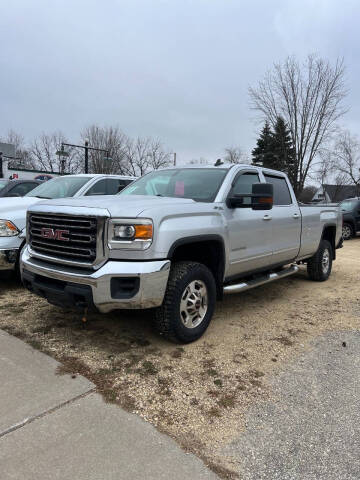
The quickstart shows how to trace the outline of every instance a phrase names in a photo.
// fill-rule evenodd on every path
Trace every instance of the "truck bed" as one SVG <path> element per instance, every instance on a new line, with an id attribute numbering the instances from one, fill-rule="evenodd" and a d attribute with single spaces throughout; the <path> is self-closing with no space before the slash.
<path id="1" fill-rule="evenodd" d="M 335 242 L 337 244 L 341 240 L 342 222 L 342 217 L 339 205 L 299 205 L 302 221 L 301 242 L 299 254 L 299 259 L 302 259 L 312 255 L 314 251 L 317 250 L 324 226 L 333 226 L 336 228 L 337 234 Z"/>

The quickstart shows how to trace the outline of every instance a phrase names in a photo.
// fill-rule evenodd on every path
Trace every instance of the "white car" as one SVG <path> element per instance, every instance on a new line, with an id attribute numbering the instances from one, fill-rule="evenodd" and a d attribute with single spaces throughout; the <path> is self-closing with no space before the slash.
<path id="1" fill-rule="evenodd" d="M 19 255 L 25 243 L 26 212 L 28 207 L 44 199 L 55 199 L 69 197 L 75 197 L 101 195 L 114 195 L 118 193 L 136 178 L 134 177 L 115 175 L 89 174 L 80 174 L 78 175 L 70 175 L 54 178 L 40 185 L 23 197 L 4 198 L 0 198 L 0 270 L 16 270 L 18 273 L 19 263 Z"/>

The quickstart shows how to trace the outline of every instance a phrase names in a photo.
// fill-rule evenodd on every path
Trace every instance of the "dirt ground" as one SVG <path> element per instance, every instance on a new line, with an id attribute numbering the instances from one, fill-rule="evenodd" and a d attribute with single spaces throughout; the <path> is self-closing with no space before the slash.
<path id="1" fill-rule="evenodd" d="M 337 251 L 338 258 L 333 265 L 333 273 L 326 283 L 318 283 L 308 280 L 305 266 L 294 276 L 249 291 L 239 295 L 229 296 L 217 304 L 216 313 L 209 328 L 201 340 L 189 345 L 177 347 L 151 332 L 149 312 L 118 312 L 107 315 L 89 315 L 87 324 L 82 322 L 80 314 L 54 307 L 27 292 L 13 278 L 3 276 L 0 280 L 0 328 L 21 338 L 59 360 L 63 364 L 58 373 L 71 375 L 82 374 L 94 382 L 107 401 L 113 402 L 139 415 L 173 437 L 186 449 L 198 455 L 223 478 L 236 478 L 237 464 L 223 454 L 224 448 L 245 428 L 244 415 L 250 406 L 272 395 L 268 379 L 286 367 L 287 362 L 305 350 L 316 336 L 327 331 L 358 330 L 360 326 L 360 237 L 344 243 L 343 249 Z"/>

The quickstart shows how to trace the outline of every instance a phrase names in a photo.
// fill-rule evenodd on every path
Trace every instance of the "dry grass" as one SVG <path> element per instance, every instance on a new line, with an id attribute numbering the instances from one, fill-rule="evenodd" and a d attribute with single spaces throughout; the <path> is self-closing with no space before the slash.
<path id="1" fill-rule="evenodd" d="M 345 243 L 345 248 L 339 251 L 330 280 L 325 283 L 310 282 L 304 270 L 290 278 L 235 296 L 230 296 L 218 304 L 215 316 L 205 336 L 194 344 L 178 347 L 152 334 L 148 312 L 128 312 L 89 316 L 88 324 L 81 323 L 81 314 L 61 310 L 26 292 L 13 280 L 4 278 L 0 285 L 0 327 L 61 361 L 58 374 L 83 375 L 93 381 L 106 400 L 136 413 L 176 439 L 184 448 L 199 455 L 223 478 L 236 478 L 237 465 L 223 455 L 223 448 L 238 435 L 244 427 L 244 414 L 251 404 L 272 395 L 267 380 L 308 346 L 310 341 L 319 334 L 329 330 L 359 329 L 360 315 L 360 295 L 358 287 L 360 267 L 360 238 Z"/>

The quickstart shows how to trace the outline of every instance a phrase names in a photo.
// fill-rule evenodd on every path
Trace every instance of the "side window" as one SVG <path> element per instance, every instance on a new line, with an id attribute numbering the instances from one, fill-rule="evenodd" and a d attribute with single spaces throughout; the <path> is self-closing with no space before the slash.
<path id="1" fill-rule="evenodd" d="M 108 179 L 108 183 L 107 194 L 110 195 L 115 195 L 125 188 L 130 182 L 129 180 L 117 179 Z"/>
<path id="2" fill-rule="evenodd" d="M 236 178 L 235 183 L 232 189 L 232 194 L 242 194 L 247 193 L 252 194 L 252 184 L 260 183 L 259 177 L 257 173 L 253 172 L 246 172 L 241 174 Z M 244 204 L 250 204 L 252 198 L 248 197 L 244 199 Z"/>
<path id="3" fill-rule="evenodd" d="M 40 184 L 38 183 L 32 183 L 30 182 L 25 184 L 26 186 L 26 190 L 25 194 L 29 192 L 35 188 Z"/>
<path id="4" fill-rule="evenodd" d="M 278 177 L 266 174 L 264 174 L 267 183 L 273 184 L 274 192 L 274 205 L 288 205 L 292 204 L 292 201 L 289 189 L 285 177 Z"/>
<path id="5" fill-rule="evenodd" d="M 120 183 L 120 188 L 122 189 L 129 185 L 129 184 L 133 183 L 134 180 L 121 180 Z"/>
<path id="6" fill-rule="evenodd" d="M 38 184 L 29 182 L 30 183 L 21 183 L 16 185 L 9 191 L 7 195 L 12 195 L 16 194 L 20 196 L 23 196 L 37 186 L 38 186 Z"/>
<path id="7" fill-rule="evenodd" d="M 96 195 L 106 195 L 107 193 L 107 179 L 102 179 L 98 181 L 87 191 L 85 195 L 87 196 Z"/>

